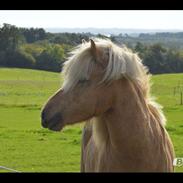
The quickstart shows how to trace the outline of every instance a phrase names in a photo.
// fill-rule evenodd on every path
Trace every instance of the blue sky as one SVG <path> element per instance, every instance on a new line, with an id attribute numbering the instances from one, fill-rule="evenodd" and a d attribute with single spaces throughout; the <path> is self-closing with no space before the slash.
<path id="1" fill-rule="evenodd" d="M 37 11 L 33 10 L 32 11 L 22 10 L 18 11 L 16 10 L 0 10 L 0 27 L 3 23 L 7 23 L 22 27 L 36 27 L 51 28 L 55 27 L 62 28 L 85 28 L 89 27 L 104 28 L 129 28 L 152 29 L 176 29 L 183 30 L 183 10 L 176 10 L 172 11 L 168 10 L 159 11 L 155 10 L 151 11 L 147 10 L 140 11 L 140 10 L 133 11 L 135 10 L 128 11 L 130 10 L 114 10 L 108 11 L 104 10 L 98 11 L 90 10 L 92 11 L 86 10 L 57 10 L 59 11 L 53 10 L 50 11 L 46 10 Z"/>

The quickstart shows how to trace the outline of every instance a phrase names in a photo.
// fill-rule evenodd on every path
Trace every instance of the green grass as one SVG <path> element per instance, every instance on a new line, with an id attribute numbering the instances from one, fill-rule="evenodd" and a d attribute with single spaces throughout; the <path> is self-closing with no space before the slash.
<path id="1" fill-rule="evenodd" d="M 83 124 L 79 124 L 65 127 L 62 132 L 59 133 L 50 131 L 41 127 L 40 120 L 40 111 L 42 106 L 45 102 L 56 90 L 60 88 L 62 81 L 60 74 L 49 72 L 24 69 L 13 69 L 1 68 L 0 71 L 0 147 L 0 166 L 4 166 L 26 172 L 80 172 L 80 152 L 82 128 Z M 158 102 L 164 106 L 164 111 L 167 118 L 168 122 L 166 127 L 172 139 L 175 149 L 177 157 L 183 157 L 183 106 L 179 105 L 180 101 L 180 96 L 178 92 L 174 94 L 174 88 L 179 82 L 179 85 L 183 84 L 183 74 L 166 74 L 162 75 L 153 76 L 152 94 L 156 97 Z M 176 168 L 176 171 L 183 171 L 183 167 Z M 0 172 L 7 172 L 7 171 L 0 169 Z"/>

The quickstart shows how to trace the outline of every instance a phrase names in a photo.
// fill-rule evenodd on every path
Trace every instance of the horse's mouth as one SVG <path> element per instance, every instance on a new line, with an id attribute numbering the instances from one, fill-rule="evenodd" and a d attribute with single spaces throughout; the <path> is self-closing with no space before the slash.
<path id="1" fill-rule="evenodd" d="M 48 125 L 48 129 L 52 130 L 53 131 L 61 131 L 63 127 L 64 126 L 60 123 L 51 123 L 49 124 Z"/>
<path id="2" fill-rule="evenodd" d="M 42 121 L 42 126 L 45 128 L 47 128 L 53 131 L 61 131 L 64 125 L 62 119 L 62 115 L 59 113 L 55 114 L 49 121 L 44 121 L 46 120 Z"/>

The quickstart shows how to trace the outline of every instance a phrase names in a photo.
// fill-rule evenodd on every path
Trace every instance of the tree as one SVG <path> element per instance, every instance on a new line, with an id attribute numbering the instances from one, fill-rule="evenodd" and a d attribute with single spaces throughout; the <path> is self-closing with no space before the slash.
<path id="1" fill-rule="evenodd" d="M 10 54 L 7 54 L 6 59 L 5 66 L 11 67 L 26 68 L 33 68 L 34 64 L 35 64 L 35 60 L 34 57 L 31 57 L 33 56 L 21 50 L 17 50 L 17 51 Z"/>
<path id="2" fill-rule="evenodd" d="M 147 50 L 144 56 L 143 61 L 146 66 L 148 66 L 151 73 L 163 73 L 165 71 L 166 63 L 166 54 L 167 50 L 159 44 L 155 44 L 151 46 L 147 49 Z"/>
<path id="3" fill-rule="evenodd" d="M 35 28 L 37 29 L 31 28 L 30 29 L 24 28 L 20 28 L 20 30 L 22 34 L 22 36 L 23 34 L 25 38 L 27 43 L 32 43 L 37 41 L 46 39 L 46 33 L 44 29 L 40 28 Z"/>
<path id="4" fill-rule="evenodd" d="M 37 57 L 36 66 L 37 69 L 52 71 L 59 72 L 61 71 L 62 63 L 64 62 L 64 58 L 65 56 L 63 48 L 59 45 L 48 45 L 46 49 Z"/>
<path id="5" fill-rule="evenodd" d="M 20 34 L 19 29 L 16 27 L 12 25 L 8 24 L 3 24 L 3 26 L 4 27 L 0 28 L 0 66 L 9 66 L 10 61 L 11 60 L 11 62 L 14 62 L 13 65 L 16 65 L 16 61 L 13 59 L 10 59 L 14 56 L 15 56 L 18 49 L 20 45 L 21 44 L 25 41 L 24 36 Z M 8 60 L 9 58 L 10 60 Z"/>
<path id="6" fill-rule="evenodd" d="M 10 51 L 15 51 L 21 43 L 25 42 L 24 36 L 20 34 L 19 29 L 16 27 L 12 25 L 8 24 L 3 24 L 3 26 L 4 27 L 0 28 L 0 51 L 5 51 L 3 52 Z"/>
<path id="7" fill-rule="evenodd" d="M 138 53 L 141 58 L 144 58 L 145 53 L 146 55 L 147 48 L 143 43 L 139 42 L 137 42 L 135 47 L 134 50 Z"/>

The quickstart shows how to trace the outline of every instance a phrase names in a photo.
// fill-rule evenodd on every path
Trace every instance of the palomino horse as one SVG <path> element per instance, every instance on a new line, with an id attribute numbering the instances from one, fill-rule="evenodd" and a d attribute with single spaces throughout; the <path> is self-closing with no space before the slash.
<path id="1" fill-rule="evenodd" d="M 71 55 L 65 63 L 63 72 L 64 74 L 64 80 L 63 87 L 50 98 L 42 111 L 42 126 L 51 130 L 60 131 L 65 125 L 78 123 L 85 120 L 86 122 L 83 132 L 81 162 L 81 172 L 173 172 L 174 149 L 169 136 L 165 128 L 165 124 L 166 120 L 160 107 L 150 96 L 150 76 L 147 69 L 142 63 L 138 55 L 125 47 L 120 47 L 108 40 L 100 39 L 93 39 L 88 42 L 84 42 L 71 52 Z"/>

